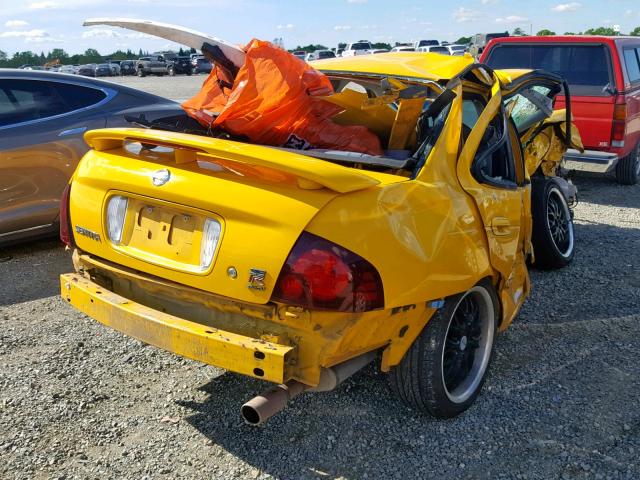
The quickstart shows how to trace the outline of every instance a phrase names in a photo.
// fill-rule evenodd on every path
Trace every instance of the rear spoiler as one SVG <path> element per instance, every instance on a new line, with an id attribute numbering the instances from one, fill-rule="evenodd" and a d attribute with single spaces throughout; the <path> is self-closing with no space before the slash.
<path id="1" fill-rule="evenodd" d="M 195 162 L 199 154 L 211 156 L 223 161 L 268 168 L 289 174 L 298 178 L 299 187 L 307 189 L 318 189 L 324 187 L 340 193 L 346 193 L 364 189 L 377 185 L 380 181 L 360 171 L 300 154 L 269 147 L 242 143 L 233 141 L 188 134 L 147 129 L 121 128 L 90 130 L 83 135 L 86 143 L 96 151 L 108 151 L 122 148 L 125 142 L 135 142 L 172 148 L 176 164 Z"/>

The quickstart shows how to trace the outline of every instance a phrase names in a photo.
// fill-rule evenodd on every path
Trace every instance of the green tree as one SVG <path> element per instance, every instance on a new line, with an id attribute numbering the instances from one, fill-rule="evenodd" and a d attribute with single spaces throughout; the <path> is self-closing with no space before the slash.
<path id="1" fill-rule="evenodd" d="M 517 27 L 513 30 L 512 35 L 515 36 L 526 36 L 526 35 L 525 31 L 521 28 L 519 27 Z"/>
<path id="2" fill-rule="evenodd" d="M 301 46 L 298 45 L 293 51 L 304 51 L 308 53 L 314 52 L 316 50 L 326 50 L 327 48 L 326 46 L 319 44 L 309 44 L 311 45 Z"/>
<path id="3" fill-rule="evenodd" d="M 538 36 L 547 36 L 556 35 L 556 33 L 548 29 L 542 29 L 535 34 Z"/>
<path id="4" fill-rule="evenodd" d="M 61 63 L 65 63 L 65 62 L 69 57 L 69 56 L 63 49 L 59 48 L 56 48 L 52 50 L 52 51 L 48 53 L 46 57 L 48 61 L 54 60 L 56 59 L 60 60 Z"/>
<path id="5" fill-rule="evenodd" d="M 4 62 L 5 61 L 7 60 L 7 55 L 5 51 L 0 50 L 0 61 Z"/>
<path id="6" fill-rule="evenodd" d="M 90 48 L 84 52 L 83 56 L 83 63 L 98 63 L 102 61 L 102 57 L 96 49 Z"/>
<path id="7" fill-rule="evenodd" d="M 8 66 L 13 67 L 18 67 L 22 65 L 29 64 L 33 65 L 34 64 L 38 64 L 38 59 L 37 55 L 30 51 L 26 51 L 22 52 L 16 52 L 8 63 Z"/>
<path id="8" fill-rule="evenodd" d="M 640 36 L 640 27 L 635 27 L 630 33 L 631 36 Z"/>
<path id="9" fill-rule="evenodd" d="M 573 32 L 564 32 L 564 35 L 577 35 Z"/>
<path id="10" fill-rule="evenodd" d="M 463 37 L 465 36 L 461 37 L 453 43 L 458 44 L 469 44 L 471 41 L 471 37 Z"/>
<path id="11" fill-rule="evenodd" d="M 610 27 L 600 27 L 596 28 L 591 28 L 583 32 L 587 35 L 594 35 L 615 36 L 616 32 Z"/>
<path id="12" fill-rule="evenodd" d="M 378 42 L 376 43 L 372 43 L 372 48 L 377 49 L 384 49 L 391 50 L 392 46 L 390 44 L 382 42 Z"/>

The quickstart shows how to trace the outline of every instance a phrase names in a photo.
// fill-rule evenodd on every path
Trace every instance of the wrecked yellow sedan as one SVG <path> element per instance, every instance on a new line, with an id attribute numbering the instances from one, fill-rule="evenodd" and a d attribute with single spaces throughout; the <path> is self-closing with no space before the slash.
<path id="1" fill-rule="evenodd" d="M 573 258 L 572 185 L 555 174 L 568 144 L 580 148 L 579 137 L 563 111 L 553 112 L 553 98 L 564 90 L 561 77 L 538 71 L 494 71 L 465 57 L 446 57 L 435 54 L 397 53 L 317 62 L 313 65 L 329 77 L 336 93 L 328 99 L 344 108 L 334 122 L 364 125 L 379 135 L 386 152 L 383 156 L 315 149 L 301 151 L 250 144 L 239 140 L 140 128 L 95 130 L 84 134 L 91 149 L 81 161 L 63 197 L 61 237 L 73 250 L 74 273 L 61 275 L 61 294 L 70 304 L 109 327 L 174 353 L 278 385 L 242 406 L 242 415 L 250 424 L 260 424 L 302 391 L 328 391 L 370 362 L 378 360 L 382 371 L 389 373 L 391 387 L 406 404 L 442 419 L 464 412 L 478 397 L 491 360 L 495 335 L 509 326 L 530 291 L 527 262 L 549 269 L 567 265 Z"/>

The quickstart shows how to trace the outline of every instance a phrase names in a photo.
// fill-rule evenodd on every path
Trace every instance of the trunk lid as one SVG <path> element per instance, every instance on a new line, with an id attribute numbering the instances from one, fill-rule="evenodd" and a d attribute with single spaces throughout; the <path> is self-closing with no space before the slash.
<path id="1" fill-rule="evenodd" d="M 177 133 L 132 129 L 106 129 L 86 133 L 85 140 L 93 148 L 84 158 L 75 174 L 71 188 L 70 213 L 76 244 L 82 250 L 115 263 L 180 283 L 228 297 L 256 303 L 268 303 L 277 277 L 294 244 L 307 224 L 320 209 L 338 195 L 406 180 L 402 177 L 347 168 L 301 155 L 266 147 Z M 117 196 L 128 198 L 120 244 L 109 238 L 107 212 L 110 200 Z M 208 218 L 219 223 L 220 231 L 210 268 L 200 268 L 204 225 Z M 161 145 L 151 150 L 141 148 L 140 143 Z"/>

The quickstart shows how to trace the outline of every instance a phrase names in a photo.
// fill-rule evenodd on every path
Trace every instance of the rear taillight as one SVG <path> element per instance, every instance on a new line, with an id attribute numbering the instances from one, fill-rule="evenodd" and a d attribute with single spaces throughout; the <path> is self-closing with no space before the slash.
<path id="1" fill-rule="evenodd" d="M 206 218 L 203 228 L 203 235 L 201 243 L 200 266 L 201 271 L 207 271 L 211 265 L 219 242 L 221 231 L 221 226 L 218 221 L 210 218 Z"/>
<path id="2" fill-rule="evenodd" d="M 62 194 L 60 205 L 60 214 L 59 218 L 60 226 L 60 238 L 63 243 L 69 247 L 74 248 L 74 241 L 69 210 L 70 194 L 71 184 L 67 184 Z"/>
<path id="3" fill-rule="evenodd" d="M 615 148 L 623 148 L 626 133 L 627 105 L 624 96 L 618 96 L 614 105 L 612 132 L 611 146 Z"/>
<path id="4" fill-rule="evenodd" d="M 384 307 L 384 296 L 382 282 L 378 272 L 369 262 L 356 254 L 327 240 L 304 231 L 293 248 L 278 278 L 272 299 L 277 302 L 319 310 L 352 311 L 362 312 Z"/>
<path id="5" fill-rule="evenodd" d="M 128 198 L 120 195 L 114 195 L 109 200 L 107 207 L 107 230 L 110 241 L 116 245 L 120 244 L 124 227 L 124 222 L 127 210 Z"/>

